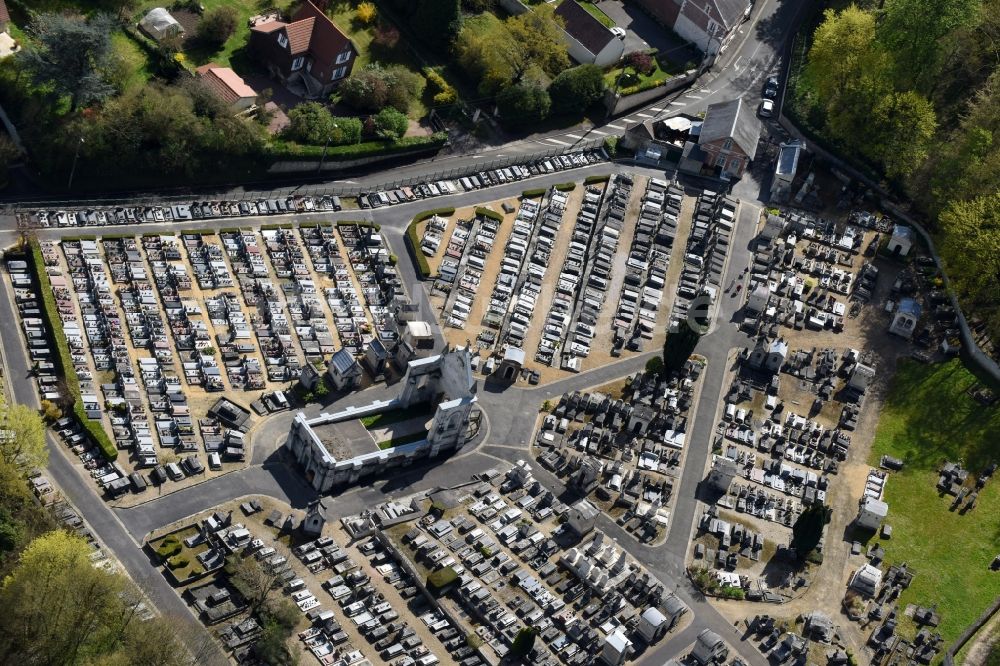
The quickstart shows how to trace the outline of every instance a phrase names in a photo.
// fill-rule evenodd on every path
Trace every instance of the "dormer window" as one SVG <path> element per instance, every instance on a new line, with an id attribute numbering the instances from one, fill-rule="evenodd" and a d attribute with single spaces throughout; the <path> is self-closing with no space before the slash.
<path id="1" fill-rule="evenodd" d="M 295 57 L 291 65 L 291 70 L 294 71 L 301 69 L 304 63 L 304 56 L 299 56 Z"/>
<path id="2" fill-rule="evenodd" d="M 284 48 L 287 48 L 289 43 L 287 36 L 282 32 L 278 32 L 277 38 L 279 45 Z"/>
<path id="3" fill-rule="evenodd" d="M 732 146 L 732 139 L 728 138 L 725 141 L 723 146 L 725 150 L 730 150 Z"/>
<path id="4" fill-rule="evenodd" d="M 350 59 L 351 55 L 351 50 L 352 49 L 348 48 L 339 54 L 336 59 L 336 64 L 344 64 Z"/>

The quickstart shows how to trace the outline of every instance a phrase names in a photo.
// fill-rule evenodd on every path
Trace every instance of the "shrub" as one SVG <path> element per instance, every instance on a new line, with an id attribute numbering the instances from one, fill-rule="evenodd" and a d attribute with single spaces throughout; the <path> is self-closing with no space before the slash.
<path id="1" fill-rule="evenodd" d="M 650 358 L 645 365 L 645 372 L 652 374 L 662 374 L 664 371 L 664 364 L 662 358 L 659 356 L 655 356 Z"/>
<path id="2" fill-rule="evenodd" d="M 361 142 L 362 128 L 362 123 L 360 119 L 355 117 L 333 117 L 334 124 L 331 141 L 336 145 L 342 145 L 357 144 Z"/>
<path id="3" fill-rule="evenodd" d="M 424 70 L 424 74 L 427 80 L 430 84 L 434 93 L 433 98 L 434 104 L 443 105 L 454 103 L 457 99 L 457 92 L 438 72 L 428 66 Z"/>
<path id="4" fill-rule="evenodd" d="M 504 122 L 513 126 L 521 126 L 542 121 L 547 117 L 551 108 L 551 100 L 547 91 L 537 84 L 533 83 L 522 82 L 513 85 L 500 92 L 496 99 L 499 113 Z"/>
<path id="5" fill-rule="evenodd" d="M 600 67 L 592 64 L 584 64 L 562 71 L 552 82 L 548 90 L 552 104 L 552 108 L 555 113 L 578 113 L 584 111 L 604 94 L 605 84 L 603 73 Z"/>
<path id="6" fill-rule="evenodd" d="M 391 140 L 395 140 L 404 136 L 408 128 L 409 122 L 407 117 L 402 113 L 392 107 L 386 107 L 379 112 L 375 117 L 375 126 L 376 134 L 381 138 Z"/>
<path id="7" fill-rule="evenodd" d="M 597 175 L 587 176 L 584 180 L 585 185 L 601 183 L 607 183 L 610 179 L 610 175 Z"/>
<path id="8" fill-rule="evenodd" d="M 484 207 L 478 207 L 474 210 L 477 216 L 484 216 L 499 222 L 503 222 L 503 215 L 491 209 Z"/>
<path id="9" fill-rule="evenodd" d="M 167 566 L 171 569 L 176 569 L 185 567 L 190 564 L 190 560 L 187 558 L 179 555 L 175 555 L 167 560 Z"/>
<path id="10" fill-rule="evenodd" d="M 167 560 L 181 552 L 182 545 L 178 539 L 174 536 L 166 537 L 157 547 L 156 550 L 157 555 L 163 560 Z"/>
<path id="11" fill-rule="evenodd" d="M 373 22 L 377 14 L 376 6 L 372 2 L 364 1 L 359 4 L 355 12 L 355 18 L 362 24 L 367 25 Z"/>
<path id="12" fill-rule="evenodd" d="M 44 419 L 50 423 L 56 421 L 62 417 L 62 410 L 54 403 L 48 400 L 41 400 L 41 408 Z"/>
<path id="13" fill-rule="evenodd" d="M 536 198 L 540 197 L 544 195 L 546 191 L 544 188 L 537 188 L 533 189 L 524 190 L 521 194 L 522 198 Z"/>
<path id="14" fill-rule="evenodd" d="M 380 47 L 387 49 L 394 49 L 398 43 L 400 38 L 400 31 L 392 25 L 383 23 L 378 25 L 374 30 L 373 43 Z"/>
<path id="15" fill-rule="evenodd" d="M 419 98 L 423 91 L 424 81 L 422 76 L 400 65 L 384 67 L 374 63 L 354 72 L 348 80 L 341 84 L 339 90 L 340 98 L 346 103 L 359 110 L 375 112 L 390 106 L 402 113 L 407 113 L 415 100 Z"/>
<path id="16" fill-rule="evenodd" d="M 725 585 L 720 588 L 718 595 L 726 599 L 741 600 L 745 600 L 745 593 L 743 588 Z"/>
<path id="17" fill-rule="evenodd" d="M 207 12 L 199 23 L 196 30 L 198 39 L 211 46 L 220 47 L 235 33 L 239 19 L 237 11 L 232 7 L 223 5 Z"/>
<path id="18" fill-rule="evenodd" d="M 626 64 L 638 73 L 645 75 L 649 75 L 654 71 L 656 66 L 652 56 L 646 52 L 636 51 L 626 55 Z"/>
<path id="19" fill-rule="evenodd" d="M 667 83 L 667 80 L 653 80 L 651 79 L 635 85 L 621 88 L 619 90 L 619 96 L 626 96 L 636 94 L 644 91 L 663 86 Z"/>
<path id="20" fill-rule="evenodd" d="M 309 144 L 321 144 L 331 137 L 334 129 L 334 119 L 328 110 L 321 104 L 317 102 L 307 102 L 296 107 L 288 113 L 290 123 L 285 132 L 286 136 L 293 140 Z"/>
<path id="21" fill-rule="evenodd" d="M 554 185 L 555 189 L 562 192 L 566 192 L 574 190 L 577 184 L 570 182 L 564 183 Z"/>

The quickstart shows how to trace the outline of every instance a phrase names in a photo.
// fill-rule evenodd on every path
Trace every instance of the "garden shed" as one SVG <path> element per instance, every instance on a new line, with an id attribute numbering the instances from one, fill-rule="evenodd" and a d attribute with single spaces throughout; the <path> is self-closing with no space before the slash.
<path id="1" fill-rule="evenodd" d="M 149 11 L 139 23 L 139 27 L 150 37 L 158 42 L 169 36 L 182 35 L 184 31 L 182 25 L 164 8 L 158 7 Z"/>

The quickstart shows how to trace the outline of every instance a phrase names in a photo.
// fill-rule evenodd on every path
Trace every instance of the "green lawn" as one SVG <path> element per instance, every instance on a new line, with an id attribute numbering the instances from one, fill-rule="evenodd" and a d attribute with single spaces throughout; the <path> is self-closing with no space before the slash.
<path id="1" fill-rule="evenodd" d="M 428 403 L 420 403 L 408 408 L 395 410 L 361 418 L 360 421 L 365 428 L 380 428 L 397 423 L 423 416 L 429 416 L 433 414 L 434 408 Z"/>
<path id="2" fill-rule="evenodd" d="M 653 57 L 654 69 L 648 74 L 640 74 L 624 63 L 608 70 L 605 74 L 605 81 L 608 87 L 612 89 L 618 88 L 619 90 L 628 88 L 639 87 L 646 89 L 688 69 L 693 65 L 689 63 L 678 65 L 659 55 Z"/>
<path id="3" fill-rule="evenodd" d="M 190 64 L 195 67 L 211 62 L 224 66 L 229 66 L 239 73 L 246 71 L 249 59 L 245 53 L 250 31 L 246 19 L 261 13 L 262 4 L 257 0 L 200 0 L 206 13 L 220 6 L 231 6 L 236 10 L 239 17 L 235 33 L 228 39 L 220 50 L 214 52 L 199 45 L 196 39 L 189 39 L 184 50 Z M 294 5 L 294 0 L 275 0 L 267 4 L 286 13 Z M 162 5 L 150 5 L 136 15 L 141 16 L 154 6 Z"/>
<path id="4" fill-rule="evenodd" d="M 427 431 L 422 431 L 380 442 L 378 442 L 378 448 L 382 450 L 391 448 L 402 445 L 421 441 L 427 439 Z"/>
<path id="5" fill-rule="evenodd" d="M 356 3 L 336 0 L 330 4 L 327 13 L 335 24 L 351 39 L 359 53 L 354 65 L 354 72 L 371 63 L 377 63 L 384 66 L 393 65 L 400 65 L 414 72 L 422 75 L 420 65 L 416 61 L 407 47 L 405 36 L 401 35 L 397 43 L 392 48 L 374 43 L 375 27 L 383 18 L 379 17 L 370 25 L 364 25 L 355 18 Z M 428 112 L 426 101 L 418 98 L 410 109 L 408 115 L 414 119 L 423 118 Z"/>
<path id="6" fill-rule="evenodd" d="M 606 27 L 611 28 L 616 26 L 616 23 L 599 8 L 595 2 L 584 1 L 579 3 L 585 10 L 593 16 Z"/>
<path id="7" fill-rule="evenodd" d="M 893 526 L 893 538 L 882 541 L 889 563 L 905 562 L 917 572 L 912 584 L 901 596 L 900 609 L 911 603 L 928 606 L 936 603 L 942 620 L 939 630 L 948 644 L 1000 594 L 1000 574 L 990 571 L 990 563 L 1000 551 L 1000 478 L 989 482 L 979 495 L 977 507 L 964 515 L 950 511 L 951 496 L 941 496 L 936 488 L 937 470 L 945 460 L 962 461 L 974 474 L 1000 456 L 1000 406 L 982 407 L 965 392 L 978 381 L 956 359 L 939 365 L 927 365 L 908 360 L 901 362 L 880 419 L 870 462 L 876 467 L 882 454 L 889 454 L 905 461 L 905 469 L 890 475 L 884 496 L 890 507 L 887 523 Z M 902 617 L 901 629 L 913 634 L 913 625 Z"/>
<path id="8" fill-rule="evenodd" d="M 147 55 L 133 39 L 124 33 L 116 31 L 112 36 L 112 42 L 115 54 L 122 61 L 122 72 L 125 76 L 125 90 L 130 90 L 141 87 L 151 78 L 152 74 L 150 70 Z"/>

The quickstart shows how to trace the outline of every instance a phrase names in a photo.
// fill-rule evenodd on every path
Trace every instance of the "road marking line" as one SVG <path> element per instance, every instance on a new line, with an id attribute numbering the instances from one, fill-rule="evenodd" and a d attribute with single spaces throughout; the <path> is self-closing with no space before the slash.
<path id="1" fill-rule="evenodd" d="M 567 146 L 571 145 L 570 143 L 558 140 L 559 139 L 551 138 L 547 138 L 546 140 L 563 146 Z"/>
<path id="2" fill-rule="evenodd" d="M 637 118 L 642 118 L 646 119 L 651 118 L 654 116 L 651 114 L 644 113 L 641 113 L 637 114 Z"/>
<path id="3" fill-rule="evenodd" d="M 686 103 L 680 102 L 675 102 L 677 101 L 673 102 L 669 102 L 670 106 L 686 106 Z"/>
<path id="4" fill-rule="evenodd" d="M 702 97 L 690 94 L 688 94 L 683 97 L 691 98 L 697 100 L 703 99 L 702 98 Z"/>
<path id="5" fill-rule="evenodd" d="M 590 130 L 590 132 L 595 134 L 602 135 L 602 136 L 607 134 L 607 132 L 605 132 L 595 128 L 595 129 Z"/>
<path id="6" fill-rule="evenodd" d="M 564 136 L 578 140 L 582 139 L 582 136 L 581 136 L 574 134 L 569 134 L 569 133 Z"/>
<path id="7" fill-rule="evenodd" d="M 624 130 L 624 127 L 619 126 L 612 124 L 605 126 L 612 129 L 620 130 Z"/>

